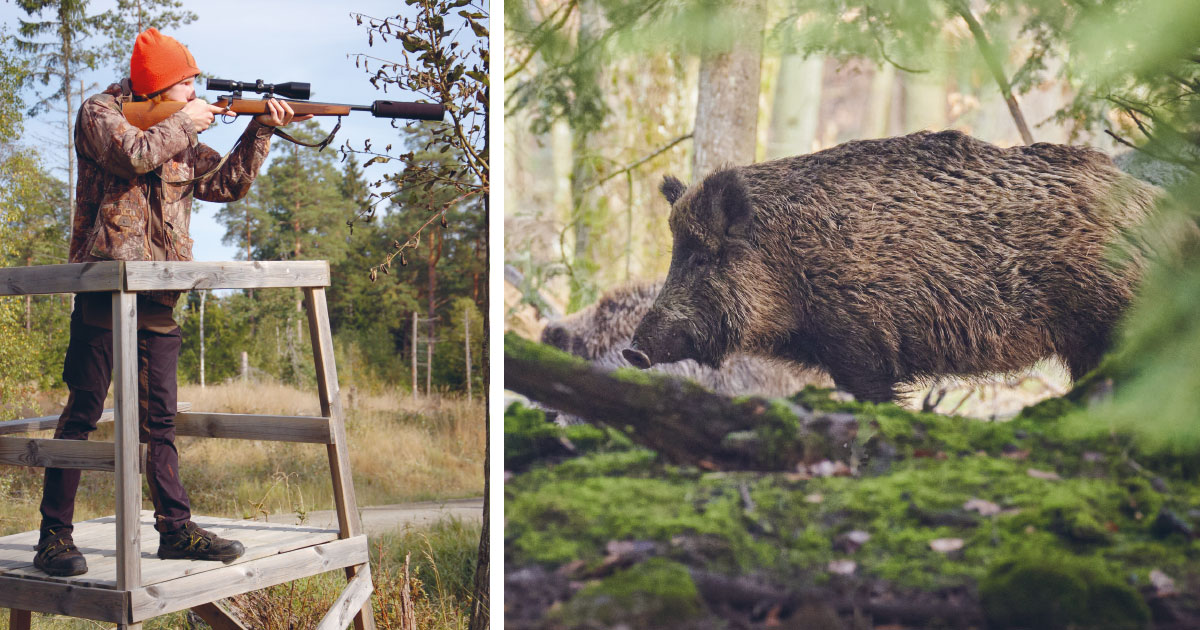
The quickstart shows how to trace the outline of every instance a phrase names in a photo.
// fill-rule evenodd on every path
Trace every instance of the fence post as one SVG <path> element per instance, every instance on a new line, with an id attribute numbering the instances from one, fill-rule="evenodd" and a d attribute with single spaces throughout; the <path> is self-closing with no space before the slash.
<path id="1" fill-rule="evenodd" d="M 416 311 L 413 312 L 412 337 L 412 396 L 414 404 L 417 400 L 418 387 L 417 380 L 417 356 L 418 334 L 418 315 Z"/>
<path id="2" fill-rule="evenodd" d="M 199 327 L 200 345 L 200 384 L 202 389 L 206 387 L 205 376 L 205 330 L 204 326 L 205 312 L 205 306 L 207 291 L 201 290 Z"/>
<path id="3" fill-rule="evenodd" d="M 469 309 L 464 309 L 464 337 L 465 353 L 466 379 L 468 398 L 468 402 L 472 402 L 471 364 L 469 325 L 470 320 L 469 316 Z"/>

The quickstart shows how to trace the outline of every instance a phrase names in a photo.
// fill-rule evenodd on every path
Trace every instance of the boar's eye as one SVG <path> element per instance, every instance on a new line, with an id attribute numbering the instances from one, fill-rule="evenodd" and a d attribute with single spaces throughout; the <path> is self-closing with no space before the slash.
<path id="1" fill-rule="evenodd" d="M 689 266 L 700 266 L 700 267 L 709 265 L 711 261 L 711 257 L 707 254 L 703 252 L 693 252 L 688 259 Z"/>

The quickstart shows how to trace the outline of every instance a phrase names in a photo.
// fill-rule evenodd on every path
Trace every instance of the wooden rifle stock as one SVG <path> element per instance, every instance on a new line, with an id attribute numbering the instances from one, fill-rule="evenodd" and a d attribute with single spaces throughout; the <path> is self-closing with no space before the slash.
<path id="1" fill-rule="evenodd" d="M 318 116 L 346 116 L 352 111 L 370 111 L 374 117 L 440 121 L 444 116 L 444 106 L 437 104 L 388 101 L 377 100 L 370 105 L 356 105 L 312 102 L 299 100 L 279 99 L 287 102 L 297 116 L 311 114 Z M 140 129 L 146 130 L 181 110 L 187 103 L 174 101 L 129 101 L 122 104 L 122 112 L 129 122 Z M 261 114 L 268 112 L 266 100 L 234 98 L 222 96 L 212 104 L 238 114 Z"/>

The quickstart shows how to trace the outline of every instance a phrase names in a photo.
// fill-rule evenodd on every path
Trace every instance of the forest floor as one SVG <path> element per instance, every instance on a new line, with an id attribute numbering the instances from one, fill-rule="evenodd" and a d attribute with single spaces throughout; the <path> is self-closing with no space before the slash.
<path id="1" fill-rule="evenodd" d="M 848 401 L 830 390 L 808 389 L 782 404 L 810 411 L 816 417 L 853 417 L 858 429 L 841 458 L 822 455 L 776 471 L 713 470 L 703 465 L 678 465 L 642 444 L 638 435 L 589 425 L 561 428 L 545 422 L 543 413 L 513 403 L 505 417 L 505 627 L 515 629 L 604 628 L 792 628 L 808 630 L 942 628 L 1177 628 L 1200 628 L 1200 460 L 1195 454 L 1147 451 L 1132 440 L 1106 432 L 1081 435 L 1074 429 L 1087 410 L 1078 398 L 1050 398 L 1005 421 L 989 421 Z"/>

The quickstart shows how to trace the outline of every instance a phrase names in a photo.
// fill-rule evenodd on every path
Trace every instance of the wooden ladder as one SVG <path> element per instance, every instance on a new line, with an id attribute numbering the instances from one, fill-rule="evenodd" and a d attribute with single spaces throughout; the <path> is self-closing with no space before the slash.
<path id="1" fill-rule="evenodd" d="M 0 557 L 0 607 L 10 608 L 10 629 L 29 630 L 32 610 L 117 623 L 118 628 L 138 629 L 150 617 L 191 608 L 217 630 L 245 627 L 217 601 L 231 596 L 331 570 L 343 569 L 349 583 L 319 625 L 319 630 L 342 630 L 353 620 L 355 630 L 375 630 L 370 600 L 373 590 L 367 557 L 368 549 L 354 493 L 325 292 L 331 281 L 326 261 L 266 262 L 135 262 L 115 261 L 0 269 L 0 296 L 109 291 L 112 295 L 114 412 L 115 438 L 113 443 L 0 436 L 0 464 L 111 471 L 116 474 L 115 543 L 115 573 L 54 579 L 32 568 L 32 546 L 18 557 Z M 143 459 L 138 443 L 137 292 L 170 290 L 300 287 L 304 291 L 322 416 L 278 416 L 181 411 L 176 418 L 177 434 L 205 437 L 323 443 L 327 449 L 338 519 L 337 533 L 271 524 L 269 536 L 300 538 L 291 548 L 247 550 L 247 555 L 232 564 L 146 560 L 159 563 L 151 579 L 143 580 L 140 536 L 146 524 L 142 519 L 141 471 Z M 57 417 L 0 422 L 0 435 L 55 427 Z M 36 540 L 36 531 L 1 539 Z M 92 528 L 111 526 L 111 517 L 93 522 Z M 163 568 L 178 566 L 177 574 Z"/>

